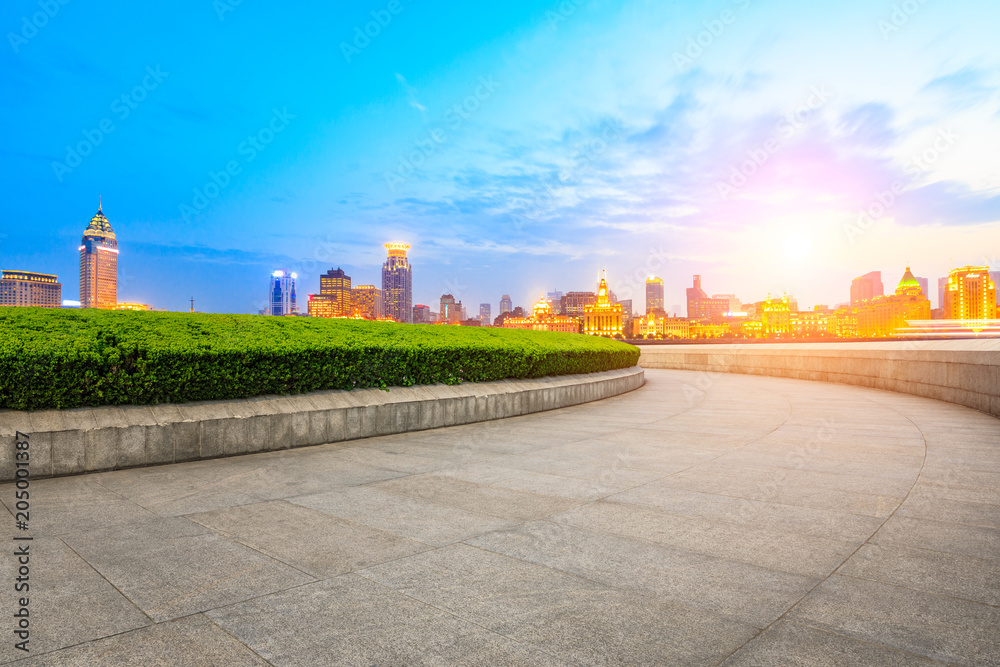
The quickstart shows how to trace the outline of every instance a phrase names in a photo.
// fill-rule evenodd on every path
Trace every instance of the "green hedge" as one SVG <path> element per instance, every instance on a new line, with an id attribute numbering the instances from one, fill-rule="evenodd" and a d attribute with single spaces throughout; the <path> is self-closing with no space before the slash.
<path id="1" fill-rule="evenodd" d="M 635 346 L 600 338 L 571 334 L 488 328 L 416 325 L 314 318 L 28 308 L 0 308 L 0 408 L 22 409 L 63 408 L 112 404 L 147 404 L 247 397 L 266 394 L 290 394 L 334 388 L 405 386 L 596 372 L 634 366 L 640 353 Z"/>

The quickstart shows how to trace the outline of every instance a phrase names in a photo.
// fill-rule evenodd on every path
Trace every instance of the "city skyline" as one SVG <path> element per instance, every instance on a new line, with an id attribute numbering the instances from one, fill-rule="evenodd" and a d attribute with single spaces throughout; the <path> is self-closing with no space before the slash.
<path id="1" fill-rule="evenodd" d="M 406 3 L 364 48 L 354 45 L 356 35 L 386 3 L 316 8 L 305 21 L 274 8 L 240 4 L 220 13 L 207 4 L 184 6 L 169 17 L 145 7 L 123 16 L 109 2 L 67 6 L 27 39 L 13 23 L 4 57 L 11 102 L 0 113 L 21 131 L 5 147 L 5 175 L 13 191 L 8 214 L 26 223 L 5 228 L 0 248 L 3 267 L 60 275 L 67 297 L 80 287 L 62 247 L 73 247 L 91 201 L 103 193 L 114 228 L 130 240 L 119 271 L 119 299 L 183 311 L 192 293 L 206 312 L 257 312 L 266 306 L 258 277 L 278 267 L 297 268 L 305 286 L 333 264 L 359 277 L 377 271 L 384 239 L 405 239 L 414 246 L 414 302 L 431 303 L 445 292 L 468 304 L 509 292 L 525 307 L 541 292 L 587 285 L 606 267 L 618 298 L 641 300 L 644 276 L 654 272 L 665 280 L 665 305 L 681 303 L 691 274 L 748 294 L 793 293 L 804 303 L 837 303 L 842 283 L 875 268 L 894 275 L 908 265 L 932 280 L 965 263 L 998 267 L 998 171 L 988 147 L 997 143 L 998 51 L 987 26 L 996 23 L 1000 9 L 991 3 L 913 3 L 915 11 L 895 16 L 894 4 L 849 2 L 823 7 L 741 1 L 671 7 L 625 2 L 520 2 L 469 11 L 449 2 L 430 7 Z M 94 35 L 114 35 L 129 58 L 88 46 Z M 275 39 L 274 54 L 243 53 L 235 45 Z M 300 62 L 322 62 L 324 67 L 299 71 Z M 199 293 L 198 285 L 221 285 L 216 293 Z M 243 86 L 263 76 L 272 86 Z M 175 273 L 169 286 L 153 278 Z"/>

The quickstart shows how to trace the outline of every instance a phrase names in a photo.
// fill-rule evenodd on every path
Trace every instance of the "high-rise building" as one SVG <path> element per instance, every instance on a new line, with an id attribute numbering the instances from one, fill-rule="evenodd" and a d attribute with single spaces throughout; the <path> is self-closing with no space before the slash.
<path id="1" fill-rule="evenodd" d="M 850 305 L 857 305 L 863 301 L 869 300 L 884 295 L 884 288 L 880 271 L 873 271 L 856 278 L 852 282 L 850 296 Z"/>
<path id="2" fill-rule="evenodd" d="M 391 242 L 384 245 L 388 252 L 387 261 L 383 264 L 382 275 L 382 285 L 384 309 L 386 315 L 399 322 L 413 322 L 412 301 L 412 269 L 408 262 L 406 253 L 411 246 L 405 243 Z"/>
<path id="3" fill-rule="evenodd" d="M 382 290 L 372 285 L 358 285 L 351 290 L 351 295 L 354 314 L 369 320 L 376 320 L 383 317 L 384 311 L 383 297 Z"/>
<path id="4" fill-rule="evenodd" d="M 735 313 L 741 311 L 742 305 L 739 299 L 733 294 L 716 294 L 712 296 L 713 300 L 726 302 L 726 313 Z"/>
<path id="5" fill-rule="evenodd" d="M 729 310 L 730 302 L 729 297 L 732 295 L 721 295 L 717 297 L 709 297 L 701 286 L 701 275 L 693 275 L 693 287 L 686 288 L 687 306 L 687 315 L 690 320 L 721 320 Z"/>
<path id="6" fill-rule="evenodd" d="M 948 285 L 949 281 L 948 276 L 943 278 L 939 278 L 937 282 L 938 286 L 938 294 L 937 309 L 944 309 L 945 297 L 945 291 Z"/>
<path id="7" fill-rule="evenodd" d="M 456 301 L 453 295 L 449 294 L 443 294 L 440 299 L 439 322 L 447 324 L 456 324 L 464 320 L 462 301 Z"/>
<path id="8" fill-rule="evenodd" d="M 297 274 L 293 273 L 286 269 L 280 269 L 273 272 L 270 282 L 270 307 L 267 314 L 278 316 L 293 315 L 298 314 L 296 291 Z"/>
<path id="9" fill-rule="evenodd" d="M 19 306 L 61 308 L 61 286 L 56 275 L 22 271 L 3 270 L 0 274 L 0 307 L 14 307 Z"/>
<path id="10" fill-rule="evenodd" d="M 648 314 L 652 312 L 663 311 L 664 307 L 664 288 L 662 279 L 654 276 L 651 276 L 646 279 L 646 313 Z"/>
<path id="11" fill-rule="evenodd" d="M 590 335 L 605 336 L 609 337 L 624 334 L 624 326 L 621 304 L 610 301 L 605 275 L 603 271 L 594 303 L 585 305 L 584 310 L 584 320 L 583 333 Z"/>
<path id="12" fill-rule="evenodd" d="M 993 283 L 995 288 L 1000 284 L 1000 271 L 990 271 L 989 274 Z M 997 311 L 997 317 L 1000 317 L 1000 289 L 996 290 L 997 294 L 997 298 L 996 305 L 998 306 Z"/>
<path id="13" fill-rule="evenodd" d="M 432 317 L 433 313 L 428 305 L 418 304 L 413 307 L 412 323 L 430 323 L 433 321 Z"/>
<path id="14" fill-rule="evenodd" d="M 996 317 L 997 305 L 996 287 L 990 275 L 988 267 L 967 265 L 950 272 L 947 286 L 944 295 L 944 319 L 973 320 L 992 319 Z"/>
<path id="15" fill-rule="evenodd" d="M 567 292 L 561 299 L 560 308 L 561 315 L 583 318 L 586 306 L 595 304 L 597 297 L 594 292 L 575 292 Z"/>
<path id="16" fill-rule="evenodd" d="M 915 277 L 916 282 L 919 284 L 924 295 L 929 301 L 931 294 L 929 290 L 929 279 L 922 277 Z"/>
<path id="17" fill-rule="evenodd" d="M 492 323 L 491 310 L 491 303 L 481 303 L 479 311 L 479 318 L 483 326 L 488 326 Z"/>
<path id="18" fill-rule="evenodd" d="M 632 319 L 633 315 L 632 303 L 632 299 L 628 299 L 626 300 L 620 300 L 616 302 L 622 305 L 622 314 L 625 321 Z"/>
<path id="19" fill-rule="evenodd" d="M 861 303 L 856 306 L 856 335 L 863 338 L 873 338 L 892 337 L 902 329 L 906 328 L 909 321 L 930 319 L 931 315 L 930 303 L 919 282 L 913 275 L 908 266 L 893 295 L 876 296 Z"/>
<path id="20" fill-rule="evenodd" d="M 500 317 L 506 313 L 512 312 L 513 308 L 511 297 L 507 294 L 503 294 L 500 303 Z"/>
<path id="21" fill-rule="evenodd" d="M 119 251 L 116 236 L 100 206 L 99 210 L 91 220 L 83 235 L 80 250 L 80 295 L 81 307 L 112 309 L 117 303 L 117 264 Z"/>
<path id="22" fill-rule="evenodd" d="M 339 266 L 336 270 L 331 269 L 320 276 L 320 294 L 309 294 L 308 315 L 315 317 L 352 317 L 353 310 L 351 278 Z"/>

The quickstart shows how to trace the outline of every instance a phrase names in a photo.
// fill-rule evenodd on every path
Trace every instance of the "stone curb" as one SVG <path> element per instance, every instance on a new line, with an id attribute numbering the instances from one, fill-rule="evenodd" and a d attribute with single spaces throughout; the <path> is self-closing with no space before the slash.
<path id="1" fill-rule="evenodd" d="M 724 345 L 642 346 L 639 365 L 645 368 L 671 369 L 764 375 L 850 384 L 937 399 L 966 406 L 1000 418 L 1000 341 L 993 339 L 974 340 L 918 341 L 875 343 L 825 343 Z"/>
<path id="2" fill-rule="evenodd" d="M 639 388 L 644 382 L 644 371 L 638 367 L 599 373 L 454 385 L 431 385 L 347 391 L 329 390 L 291 396 L 265 396 L 243 399 L 148 406 L 110 406 L 29 412 L 0 410 L 0 483 L 14 480 L 16 431 L 30 435 L 30 472 L 32 479 L 271 451 L 491 420 L 544 411 L 611 397 Z"/>

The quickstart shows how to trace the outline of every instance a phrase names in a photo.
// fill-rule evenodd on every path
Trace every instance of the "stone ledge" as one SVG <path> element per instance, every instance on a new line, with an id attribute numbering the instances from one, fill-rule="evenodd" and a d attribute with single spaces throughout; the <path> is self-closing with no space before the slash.
<path id="1" fill-rule="evenodd" d="M 229 456 L 321 444 L 491 420 L 549 410 L 610 397 L 639 388 L 644 382 L 643 369 L 636 367 L 599 373 L 467 384 L 400 387 L 348 391 L 329 390 L 291 396 L 266 396 L 243 399 L 148 406 L 110 406 L 29 412 L 0 410 L 0 483 L 13 480 L 16 431 L 30 435 L 31 478 L 66 475 Z"/>
<path id="2" fill-rule="evenodd" d="M 641 345 L 640 367 L 765 375 L 850 384 L 922 396 L 964 405 L 1000 418 L 1000 339 L 980 339 L 976 340 L 911 341 L 889 341 L 882 343 L 783 343 L 765 344 Z"/>

